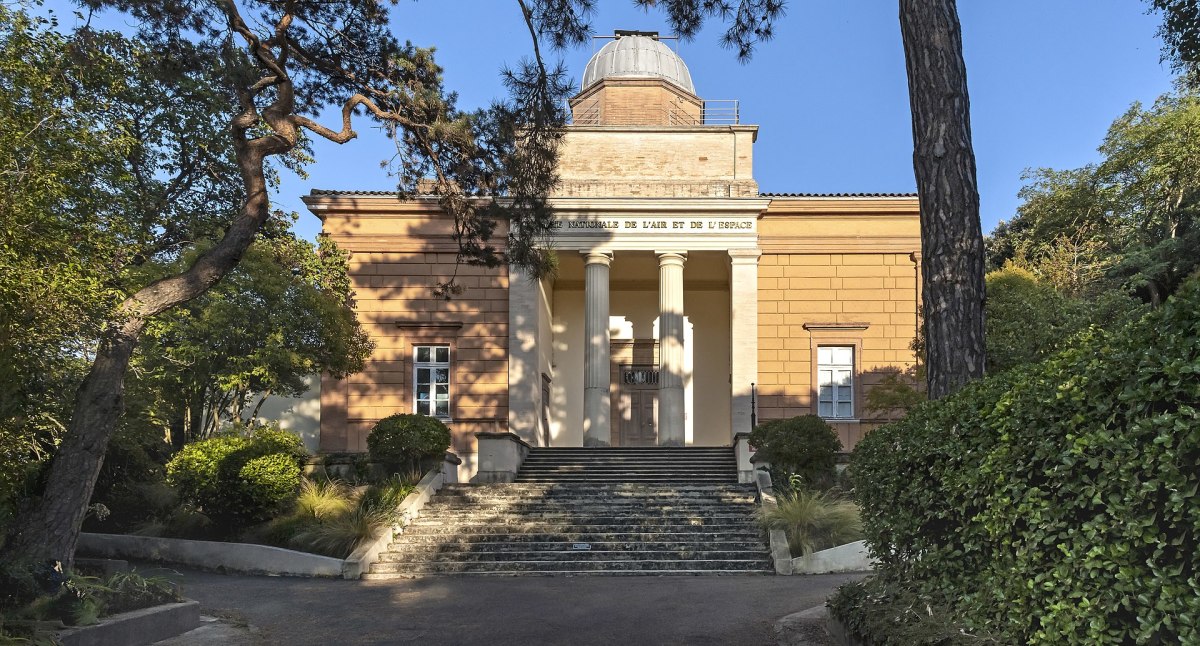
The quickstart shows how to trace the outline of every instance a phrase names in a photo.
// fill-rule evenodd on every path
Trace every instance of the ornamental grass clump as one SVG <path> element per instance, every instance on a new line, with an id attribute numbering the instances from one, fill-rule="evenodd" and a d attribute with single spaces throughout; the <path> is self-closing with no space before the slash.
<path id="1" fill-rule="evenodd" d="M 817 551 L 857 541 L 863 539 L 863 529 L 858 507 L 852 501 L 840 499 L 829 493 L 800 489 L 780 496 L 776 508 L 760 511 L 760 521 L 767 529 L 781 529 L 786 533 L 792 556 L 805 556 Z"/>
<path id="2" fill-rule="evenodd" d="M 398 509 L 400 504 L 415 487 L 413 479 L 404 477 L 394 477 L 380 483 L 362 488 L 352 488 L 338 481 L 323 481 L 305 480 L 295 507 L 290 514 L 277 518 L 250 532 L 247 538 L 285 547 L 341 558 L 348 556 L 361 544 L 380 535 L 400 519 Z"/>

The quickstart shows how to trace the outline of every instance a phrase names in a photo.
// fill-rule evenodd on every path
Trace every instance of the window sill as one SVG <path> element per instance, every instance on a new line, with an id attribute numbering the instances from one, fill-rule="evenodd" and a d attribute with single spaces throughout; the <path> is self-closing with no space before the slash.
<path id="1" fill-rule="evenodd" d="M 822 417 L 822 419 L 828 423 L 860 423 L 860 418 L 842 418 Z"/>

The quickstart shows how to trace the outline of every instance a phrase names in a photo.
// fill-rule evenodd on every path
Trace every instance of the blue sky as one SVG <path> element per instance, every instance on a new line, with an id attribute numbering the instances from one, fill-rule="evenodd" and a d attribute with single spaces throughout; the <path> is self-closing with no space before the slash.
<path id="1" fill-rule="evenodd" d="M 746 65 L 719 44 L 722 26 L 714 22 L 693 40 L 677 44 L 702 99 L 740 99 L 743 123 L 760 125 L 753 170 L 763 192 L 915 192 L 911 159 L 912 141 L 903 52 L 895 0 L 792 0 L 773 40 L 760 46 Z M 1171 73 L 1159 60 L 1158 17 L 1146 14 L 1141 0 L 963 0 L 959 2 L 968 78 L 984 233 L 1016 212 L 1022 170 L 1033 167 L 1070 168 L 1092 162 L 1109 124 L 1135 101 L 1148 103 L 1171 88 Z M 393 23 L 398 36 L 423 46 L 435 45 L 448 87 L 458 91 L 461 108 L 484 106 L 504 93 L 498 73 L 501 63 L 513 64 L 530 51 L 529 37 L 514 0 L 399 0 Z M 308 179 L 286 176 L 276 198 L 279 207 L 301 213 L 300 230 L 308 238 L 320 227 L 298 198 L 312 189 L 387 190 L 395 186 L 378 162 L 390 156 L 391 144 L 365 119 L 359 119 L 359 139 L 341 146 L 317 140 Z M 642 12 L 628 0 L 601 0 L 592 24 L 596 34 L 611 34 L 613 29 L 669 30 L 660 11 Z M 594 47 L 589 46 L 560 53 L 577 82 Z"/>

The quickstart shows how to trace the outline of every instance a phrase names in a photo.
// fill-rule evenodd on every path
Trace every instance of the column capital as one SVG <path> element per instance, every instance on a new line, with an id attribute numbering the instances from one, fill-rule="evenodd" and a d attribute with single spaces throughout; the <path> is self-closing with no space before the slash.
<path id="1" fill-rule="evenodd" d="M 591 251 L 583 251 L 579 252 L 585 257 L 585 265 L 602 264 L 606 266 L 610 266 L 613 258 L 613 253 L 609 250 L 593 250 Z"/>
<path id="2" fill-rule="evenodd" d="M 727 250 L 733 264 L 757 264 L 762 254 L 762 250 L 758 248 L 745 248 L 741 249 L 733 249 Z"/>
<path id="3" fill-rule="evenodd" d="M 671 265 L 683 266 L 687 258 L 687 251 L 655 251 L 658 259 L 660 267 Z"/>

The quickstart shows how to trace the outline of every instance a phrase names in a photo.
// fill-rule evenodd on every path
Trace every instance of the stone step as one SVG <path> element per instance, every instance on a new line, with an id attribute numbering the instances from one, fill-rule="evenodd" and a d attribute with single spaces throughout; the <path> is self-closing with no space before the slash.
<path id="1" fill-rule="evenodd" d="M 429 542 L 425 543 L 407 542 L 392 543 L 380 556 L 381 560 L 399 560 L 399 556 L 412 554 L 487 553 L 566 552 L 575 552 L 574 546 L 581 543 L 589 544 L 592 551 L 662 551 L 676 553 L 687 550 L 745 551 L 762 552 L 767 547 L 761 538 L 737 540 L 702 540 L 692 541 L 680 540 L 666 541 L 656 540 L 602 541 L 596 542 L 580 541 L 505 541 L 451 542 Z"/>
<path id="2" fill-rule="evenodd" d="M 522 465 L 518 473 L 533 471 L 593 471 L 605 473 L 622 472 L 633 474 L 640 472 L 648 472 L 653 473 L 666 472 L 677 473 L 681 475 L 737 475 L 733 466 L 711 465 L 685 465 L 635 462 L 637 463 L 601 463 L 587 464 L 556 462 L 552 463 Z"/>
<path id="3" fill-rule="evenodd" d="M 700 484 L 686 487 L 636 483 L 578 484 L 556 484 L 550 483 L 538 484 L 506 483 L 484 484 L 454 483 L 443 486 L 442 492 L 466 491 L 501 492 L 514 492 L 547 491 L 578 492 L 594 495 L 599 492 L 635 495 L 676 494 L 686 492 L 706 492 L 710 493 L 731 492 L 751 492 L 756 490 L 753 484 Z"/>
<path id="4" fill-rule="evenodd" d="M 545 516 L 515 514 L 511 515 L 481 516 L 469 514 L 455 514 L 436 517 L 424 515 L 409 524 L 405 531 L 424 527 L 453 526 L 460 528 L 482 525 L 512 528 L 518 533 L 528 533 L 525 528 L 532 528 L 536 531 L 543 527 L 590 527 L 595 526 L 618 527 L 688 528 L 693 527 L 757 527 L 756 519 L 750 515 L 693 516 L 681 517 L 647 517 L 634 515 L 602 516 L 549 515 Z"/>
<path id="5" fill-rule="evenodd" d="M 737 462 L 732 454 L 678 455 L 667 456 L 651 455 L 617 454 L 586 454 L 572 455 L 542 454 L 532 453 L 525 457 L 525 462 L 559 462 L 563 463 L 596 462 L 637 462 L 660 463 L 689 463 L 693 462 L 727 464 Z"/>
<path id="6" fill-rule="evenodd" d="M 456 544 L 479 545 L 486 543 L 559 542 L 585 542 L 594 544 L 624 542 L 706 542 L 731 541 L 761 541 L 764 533 L 756 527 L 736 530 L 668 532 L 660 531 L 592 532 L 532 532 L 521 534 L 498 532 L 462 532 L 450 534 L 428 532 L 424 533 L 405 530 L 402 534 L 397 535 L 388 550 L 396 550 L 408 545 Z"/>
<path id="7" fill-rule="evenodd" d="M 632 561 L 702 560 L 715 561 L 738 561 L 742 560 L 759 561 L 763 560 L 763 549 L 753 550 L 710 550 L 686 548 L 672 551 L 656 550 L 565 550 L 553 551 L 547 550 L 516 552 L 435 552 L 430 554 L 407 552 L 383 553 L 377 563 L 396 563 L 409 564 L 465 562 L 483 563 L 553 561 L 595 562 Z"/>
<path id="8" fill-rule="evenodd" d="M 558 499 L 571 500 L 617 500 L 640 501 L 684 500 L 731 501 L 758 499 L 754 490 L 721 490 L 719 485 L 680 486 L 676 488 L 653 485 L 662 489 L 655 491 L 644 491 L 615 488 L 609 483 L 511 483 L 495 489 L 442 489 L 437 498 L 460 496 L 471 497 L 475 499 L 507 499 L 540 500 Z"/>
<path id="9" fill-rule="evenodd" d="M 447 534 L 467 533 L 472 534 L 575 534 L 582 533 L 605 534 L 622 534 L 655 531 L 662 533 L 685 533 L 694 527 L 712 531 L 726 531 L 731 530 L 758 531 L 754 522 L 742 519 L 714 519 L 706 521 L 676 522 L 640 522 L 621 518 L 618 522 L 513 522 L 509 523 L 491 522 L 414 522 L 404 529 L 404 535 Z"/>
<path id="10" fill-rule="evenodd" d="M 603 503 L 593 502 L 573 504 L 569 502 L 541 502 L 537 503 L 474 501 L 470 502 L 444 501 L 426 505 L 419 514 L 423 516 L 435 516 L 448 513 L 509 514 L 537 513 L 542 514 L 602 514 L 606 515 L 625 514 L 663 515 L 670 514 L 704 514 L 717 512 L 755 514 L 757 508 L 751 504 L 743 503 L 732 504 L 706 503 L 673 504 Z"/>
<path id="11" fill-rule="evenodd" d="M 501 572 L 526 572 L 531 571 L 554 572 L 577 572 L 615 570 L 631 571 L 642 570 L 668 571 L 677 570 L 738 571 L 768 571 L 771 565 L 765 555 L 755 559 L 679 559 L 592 561 L 579 560 L 537 561 L 459 562 L 435 562 L 413 563 L 377 562 L 370 567 L 370 573 L 432 573 L 482 571 Z"/>
<path id="12" fill-rule="evenodd" d="M 428 516 L 450 511 L 473 511 L 484 514 L 495 513 L 514 513 L 537 512 L 565 513 L 576 511 L 582 513 L 629 514 L 645 513 L 652 514 L 675 513 L 709 513 L 714 511 L 725 510 L 731 513 L 755 514 L 758 506 L 748 502 L 727 503 L 711 502 L 666 502 L 645 504 L 634 502 L 582 502 L 574 504 L 570 501 L 539 501 L 535 502 L 475 500 L 456 500 L 431 503 L 421 510 L 421 516 Z"/>
<path id="13" fill-rule="evenodd" d="M 484 571 L 442 572 L 366 573 L 361 576 L 362 580 L 403 580 L 428 577 L 577 577 L 620 577 L 683 576 L 758 576 L 775 574 L 772 568 L 747 570 L 618 570 L 576 571 L 569 570 L 549 571 Z"/>
<path id="14" fill-rule="evenodd" d="M 664 471 L 660 473 L 640 472 L 633 474 L 626 472 L 615 472 L 611 473 L 587 471 L 575 472 L 567 470 L 552 472 L 520 472 L 514 480 L 519 483 L 532 482 L 646 482 L 687 484 L 694 483 L 723 483 L 736 481 L 736 476 L 730 475 L 708 474 L 699 475 L 683 474 Z"/>

